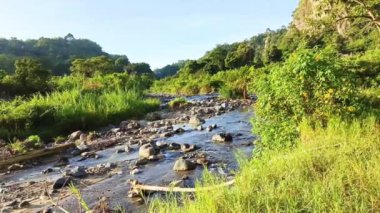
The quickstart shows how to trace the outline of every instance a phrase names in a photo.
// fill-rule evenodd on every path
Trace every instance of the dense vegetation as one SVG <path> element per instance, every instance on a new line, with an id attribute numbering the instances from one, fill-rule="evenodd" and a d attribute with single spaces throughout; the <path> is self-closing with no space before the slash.
<path id="1" fill-rule="evenodd" d="M 166 91 L 172 93 L 179 91 L 184 94 L 194 94 L 208 92 L 203 88 L 210 86 L 210 91 L 218 91 L 226 97 L 234 97 L 229 94 L 242 94 L 241 85 L 248 86 L 247 91 L 256 94 L 258 99 L 255 105 L 255 116 L 252 120 L 254 133 L 259 136 L 256 144 L 254 160 L 241 163 L 242 169 L 236 176 L 236 186 L 211 192 L 196 192 L 195 199 L 182 196 L 180 203 L 177 196 L 170 197 L 167 202 L 154 202 L 151 207 L 151 211 L 160 212 L 273 212 L 315 211 L 348 212 L 377 212 L 380 206 L 374 201 L 379 199 L 377 178 L 379 169 L 377 148 L 380 143 L 379 127 L 380 115 L 380 22 L 379 0 L 331 1 L 325 0 L 319 1 L 301 0 L 299 8 L 294 12 L 294 19 L 290 26 L 277 31 L 269 31 L 244 42 L 218 46 L 197 61 L 190 61 L 174 76 L 156 82 L 151 90 L 158 93 Z M 207 176 L 205 185 L 216 184 L 224 179 Z M 237 79 L 243 82 L 232 83 L 231 77 L 241 75 Z M 226 96 L 223 91 L 229 91 Z"/>
<path id="2" fill-rule="evenodd" d="M 131 63 L 126 56 L 120 56 L 110 55 L 102 52 L 100 47 L 91 41 L 78 39 L 69 35 L 64 38 L 20 41 L 15 39 L 7 40 L 1 39 L 4 44 L 1 48 L 0 67 L 7 70 L 0 71 L 0 138 L 9 141 L 17 141 L 16 145 L 22 143 L 16 139 L 24 139 L 31 135 L 38 135 L 43 139 L 51 140 L 55 136 L 64 135 L 72 131 L 80 129 L 84 130 L 91 129 L 117 122 L 124 119 L 141 117 L 146 113 L 156 109 L 159 105 L 158 100 L 144 99 L 144 91 L 149 88 L 155 76 L 147 63 Z M 7 60 L 10 64 L 2 63 L 2 60 Z M 61 63 L 53 66 L 52 62 Z M 58 76 L 65 72 L 66 76 Z"/>

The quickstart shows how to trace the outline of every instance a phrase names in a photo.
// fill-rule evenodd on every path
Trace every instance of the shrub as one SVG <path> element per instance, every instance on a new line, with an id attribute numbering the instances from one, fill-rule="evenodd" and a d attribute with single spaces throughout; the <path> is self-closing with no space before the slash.
<path id="1" fill-rule="evenodd" d="M 285 63 L 271 66 L 261 70 L 257 74 L 256 82 L 254 87 L 259 98 L 255 108 L 255 113 L 256 117 L 253 120 L 253 131 L 258 134 L 261 138 L 259 146 L 262 148 L 273 148 L 294 146 L 299 134 L 299 130 L 298 126 L 303 117 L 310 117 L 317 122 L 325 123 L 331 115 L 338 115 L 346 118 L 350 118 L 355 114 L 360 113 L 361 107 L 358 103 L 357 90 L 353 83 L 353 78 L 351 74 L 345 70 L 337 54 L 329 49 L 322 50 L 312 49 L 299 49 L 289 57 Z"/>

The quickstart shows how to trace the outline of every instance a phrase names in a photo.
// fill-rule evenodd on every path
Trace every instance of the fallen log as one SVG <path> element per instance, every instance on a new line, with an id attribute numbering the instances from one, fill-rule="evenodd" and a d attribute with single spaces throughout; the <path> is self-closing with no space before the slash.
<path id="1" fill-rule="evenodd" d="M 71 147 L 73 147 L 76 145 L 73 143 L 69 143 L 67 144 L 61 145 L 50 148 L 47 148 L 39 150 L 32 151 L 26 154 L 16 156 L 5 160 L 1 160 L 0 163 L 0 168 L 16 163 L 18 163 L 24 161 L 31 160 L 37 158 L 54 154 L 59 153 Z"/>
<path id="2" fill-rule="evenodd" d="M 234 179 L 227 182 L 220 184 L 212 186 L 203 187 L 195 188 L 172 187 L 168 186 L 162 186 L 146 185 L 142 184 L 135 180 L 130 180 L 129 183 L 131 184 L 132 190 L 147 191 L 167 192 L 190 192 L 188 193 L 199 191 L 208 191 L 224 187 L 227 187 L 232 185 L 235 183 L 235 179 Z"/>

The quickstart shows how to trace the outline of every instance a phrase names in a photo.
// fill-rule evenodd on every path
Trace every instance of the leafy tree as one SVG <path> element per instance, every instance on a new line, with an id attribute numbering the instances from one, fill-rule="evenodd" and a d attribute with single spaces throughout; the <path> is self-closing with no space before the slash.
<path id="1" fill-rule="evenodd" d="M 126 67 L 131 64 L 130 63 L 130 62 L 127 56 L 123 55 L 124 56 L 114 56 L 115 60 L 114 62 L 116 71 L 117 71 L 121 72 L 126 71 Z"/>
<path id="2" fill-rule="evenodd" d="M 248 42 L 244 42 L 240 44 L 239 44 L 238 48 L 234 51 L 229 52 L 225 60 L 226 67 L 230 69 L 237 68 L 247 65 L 249 65 L 252 63 L 254 56 L 254 49 Z"/>
<path id="3" fill-rule="evenodd" d="M 126 66 L 126 71 L 130 74 L 140 74 L 138 75 L 145 74 L 153 74 L 153 73 L 151 69 L 149 64 L 145 63 L 133 63 Z"/>
<path id="4" fill-rule="evenodd" d="M 113 61 L 109 58 L 105 56 L 96 56 L 98 57 L 94 57 L 87 59 L 77 59 L 72 62 L 72 66 L 70 68 L 71 73 L 74 75 L 82 76 L 87 77 L 92 77 L 96 75 L 101 75 L 113 72 L 115 70 L 115 66 Z"/>

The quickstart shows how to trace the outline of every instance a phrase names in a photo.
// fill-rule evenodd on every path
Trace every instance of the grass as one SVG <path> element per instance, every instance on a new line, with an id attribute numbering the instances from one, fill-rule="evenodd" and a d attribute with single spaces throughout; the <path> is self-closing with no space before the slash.
<path id="1" fill-rule="evenodd" d="M 139 118 L 143 116 L 148 112 L 156 110 L 159 105 L 159 101 L 155 99 L 144 99 L 142 92 L 138 92 L 134 90 L 126 90 L 120 89 L 96 91 L 84 91 L 77 89 L 56 91 L 43 96 L 38 94 L 33 96 L 29 99 L 18 98 L 12 101 L 0 101 L 0 138 L 27 137 L 28 135 L 37 134 L 44 138 L 51 138 L 57 135 L 65 134 L 79 129 L 84 130 L 110 124 L 110 123 L 119 122 L 124 119 Z"/>
<path id="2" fill-rule="evenodd" d="M 354 121 L 349 124 L 335 119 L 330 120 L 326 128 L 316 127 L 312 128 L 307 122 L 303 122 L 300 129 L 301 134 L 299 144 L 295 149 L 275 151 L 267 151 L 252 160 L 241 162 L 241 170 L 236 177 L 236 183 L 233 187 L 204 192 L 197 192 L 194 199 L 184 196 L 180 199 L 172 195 L 166 201 L 158 200 L 152 202 L 149 212 L 191 212 L 198 213 L 205 212 L 210 213 L 229 212 L 233 213 L 240 212 L 380 212 L 380 128 L 374 117 L 363 121 Z M 215 177 L 207 177 L 205 185 L 215 184 Z"/>
<path id="3" fill-rule="evenodd" d="M 169 107 L 173 109 L 177 108 L 181 108 L 179 107 L 186 105 L 188 103 L 186 99 L 183 97 L 178 97 L 172 100 L 168 103 Z"/>

